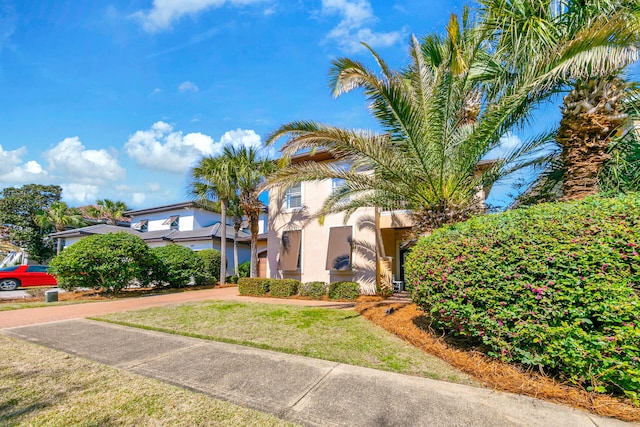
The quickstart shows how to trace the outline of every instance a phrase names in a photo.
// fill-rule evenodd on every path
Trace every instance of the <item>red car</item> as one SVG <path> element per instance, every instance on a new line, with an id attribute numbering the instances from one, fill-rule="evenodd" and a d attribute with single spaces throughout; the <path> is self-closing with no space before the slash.
<path id="1" fill-rule="evenodd" d="M 0 290 L 14 290 L 20 286 L 24 287 L 35 286 L 57 286 L 57 282 L 54 276 L 47 274 L 48 266 L 36 265 L 18 265 L 20 266 L 15 266 L 0 268 Z"/>

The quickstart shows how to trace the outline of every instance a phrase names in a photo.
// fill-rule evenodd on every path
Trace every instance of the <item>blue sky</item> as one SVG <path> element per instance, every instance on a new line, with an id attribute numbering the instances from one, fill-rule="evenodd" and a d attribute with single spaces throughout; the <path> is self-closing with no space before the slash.
<path id="1" fill-rule="evenodd" d="M 411 34 L 419 36 L 443 29 L 451 12 L 460 13 L 462 1 L 372 0 L 134 0 L 130 1 L 0 0 L 0 188 L 30 183 L 55 184 L 63 187 L 63 200 L 76 207 L 104 198 L 120 200 L 137 209 L 187 200 L 188 168 L 203 155 L 216 154 L 224 143 L 261 145 L 266 135 L 285 122 L 302 119 L 312 119 L 340 126 L 377 129 L 360 92 L 334 99 L 330 95 L 327 78 L 331 60 L 345 55 L 371 64 L 371 58 L 358 42 L 369 42 L 394 68 L 408 64 L 407 43 Z"/>
<path id="2" fill-rule="evenodd" d="M 63 186 L 63 199 L 73 206 L 92 203 L 99 198 L 110 198 L 124 201 L 135 209 L 185 200 L 189 165 L 203 155 L 216 153 L 224 142 L 260 145 L 265 136 L 284 122 L 300 119 L 313 119 L 344 126 L 376 128 L 359 93 L 334 99 L 330 96 L 327 76 L 331 59 L 344 56 L 371 61 L 358 42 L 367 40 L 393 67 L 407 64 L 406 45 L 410 34 L 422 35 L 444 26 L 451 11 L 460 12 L 459 2 L 336 0 L 309 1 L 281 0 L 143 0 L 102 2 L 59 0 L 0 0 L 0 187 L 19 186 L 30 182 Z"/>

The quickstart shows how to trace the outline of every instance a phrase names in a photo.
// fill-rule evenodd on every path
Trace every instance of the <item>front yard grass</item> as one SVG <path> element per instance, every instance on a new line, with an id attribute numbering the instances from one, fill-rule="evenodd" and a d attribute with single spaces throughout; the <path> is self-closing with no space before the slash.
<path id="1" fill-rule="evenodd" d="M 441 359 L 425 353 L 365 319 L 355 310 L 219 301 L 202 302 L 110 314 L 96 319 L 125 325 L 200 338 L 249 346 L 395 372 L 461 383 L 478 385 L 471 377 L 452 367 Z"/>
<path id="2" fill-rule="evenodd" d="M 289 426 L 293 425 L 269 415 L 218 400 L 151 379 L 122 371 L 64 353 L 8 337 L 0 335 L 0 352 L 3 356 L 3 362 L 0 366 L 0 426 L 117 426 L 153 425 L 158 426 L 239 426 Z"/>

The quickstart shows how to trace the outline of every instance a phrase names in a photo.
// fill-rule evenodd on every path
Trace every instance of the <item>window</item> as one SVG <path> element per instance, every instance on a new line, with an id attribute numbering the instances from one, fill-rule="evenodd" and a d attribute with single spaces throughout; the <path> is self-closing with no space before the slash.
<path id="1" fill-rule="evenodd" d="M 179 228 L 179 215 L 175 215 L 170 217 L 162 223 L 164 224 L 162 225 L 169 225 L 171 230 L 178 230 Z"/>
<path id="2" fill-rule="evenodd" d="M 146 232 L 148 229 L 148 220 L 142 220 L 132 226 L 132 229 L 137 230 L 142 232 Z"/>
<path id="3" fill-rule="evenodd" d="M 301 245 L 301 230 L 283 231 L 280 255 L 280 270 L 289 271 L 297 270 L 301 268 L 301 253 L 300 249 Z"/>
<path id="4" fill-rule="evenodd" d="M 341 227 L 334 227 L 330 228 L 327 256 L 326 265 L 326 270 L 343 271 L 347 271 L 351 270 L 352 252 L 352 226 L 343 226 Z"/>
<path id="5" fill-rule="evenodd" d="M 31 265 L 27 267 L 26 271 L 29 272 L 36 272 L 47 273 L 48 269 L 48 266 L 41 266 L 35 265 Z"/>
<path id="6" fill-rule="evenodd" d="M 334 193 L 342 188 L 346 186 L 346 180 L 341 178 L 332 178 L 332 182 L 331 183 L 332 187 L 331 189 L 332 193 Z M 348 196 L 343 198 L 344 202 L 349 201 L 349 197 Z"/>
<path id="7" fill-rule="evenodd" d="M 285 192 L 285 209 L 291 209 L 298 208 L 302 207 L 302 195 L 301 182 L 288 188 Z"/>

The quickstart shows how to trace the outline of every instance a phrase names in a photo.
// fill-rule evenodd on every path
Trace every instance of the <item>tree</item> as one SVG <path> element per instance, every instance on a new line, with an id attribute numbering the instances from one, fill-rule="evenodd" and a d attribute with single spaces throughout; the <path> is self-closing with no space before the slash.
<path id="1" fill-rule="evenodd" d="M 257 277 L 257 238 L 259 231 L 259 218 L 260 214 L 264 209 L 264 203 L 258 198 L 263 190 L 262 185 L 266 176 L 275 170 L 275 164 L 271 161 L 267 159 L 255 148 L 243 146 L 238 148 L 229 145 L 224 147 L 222 156 L 232 165 L 234 183 L 238 192 L 239 203 L 248 219 L 251 237 L 251 262 L 250 277 Z"/>
<path id="2" fill-rule="evenodd" d="M 196 198 L 205 204 L 211 204 L 215 201 L 220 201 L 220 207 L 221 219 L 220 228 L 221 248 L 220 252 L 221 256 L 220 264 L 220 285 L 224 284 L 226 279 L 226 265 L 227 261 L 226 252 L 227 226 L 226 219 L 229 200 L 235 197 L 236 193 L 233 178 L 233 171 L 229 161 L 222 156 L 209 156 L 201 159 L 195 167 L 190 172 L 191 180 L 189 192 Z"/>
<path id="3" fill-rule="evenodd" d="M 244 212 L 238 198 L 234 198 L 230 200 L 228 212 L 231 217 L 233 222 L 234 236 L 234 275 L 239 277 L 239 270 L 238 247 L 238 238 L 239 232 L 242 226 L 243 220 L 243 216 Z"/>
<path id="4" fill-rule="evenodd" d="M 481 0 L 484 25 L 494 34 L 493 43 L 505 67 L 507 80 L 516 76 L 536 81 L 537 88 L 532 93 L 533 97 L 550 97 L 558 91 L 568 92 L 564 97 L 561 122 L 557 131 L 556 140 L 560 151 L 540 160 L 546 172 L 542 174 L 543 186 L 553 186 L 553 180 L 560 176 L 562 183 L 562 198 L 566 200 L 582 198 L 598 191 L 603 168 L 612 157 L 610 148 L 613 139 L 621 127 L 628 125 L 624 104 L 630 86 L 621 77 L 621 70 L 639 58 L 639 4 L 637 0 L 565 0 L 561 2 L 550 0 Z"/>
<path id="5" fill-rule="evenodd" d="M 153 273 L 157 262 L 153 253 L 148 246 L 140 237 L 123 232 L 85 237 L 72 245 L 55 257 L 50 263 L 51 273 L 57 278 L 58 286 L 64 289 L 72 289 L 80 287 L 100 288 L 108 292 L 118 292 L 135 281 L 140 284 L 146 285 L 154 278 Z"/>
<path id="6" fill-rule="evenodd" d="M 96 201 L 96 206 L 92 206 L 87 209 L 87 213 L 93 218 L 98 219 L 106 219 L 106 223 L 110 225 L 117 225 L 117 221 L 122 217 L 123 213 L 129 209 L 125 202 L 119 201 L 114 201 L 110 199 L 101 199 Z"/>
<path id="7" fill-rule="evenodd" d="M 372 48 L 368 48 L 378 64 L 380 75 L 359 62 L 346 58 L 335 60 L 330 73 L 334 97 L 358 89 L 363 89 L 373 114 L 382 128 L 381 132 L 340 128 L 311 121 L 299 121 L 283 125 L 266 139 L 271 145 L 281 138 L 288 137 L 281 148 L 286 156 L 305 150 L 328 150 L 337 161 L 327 164 L 308 162 L 292 164 L 270 177 L 271 185 L 291 185 L 300 181 L 337 178 L 345 180 L 345 185 L 325 200 L 319 216 L 342 212 L 348 215 L 361 207 L 376 207 L 384 209 L 411 209 L 415 218 L 415 232 L 420 233 L 447 223 L 463 220 L 485 208 L 476 196 L 479 191 L 510 171 L 507 165 L 528 152 L 528 144 L 502 160 L 492 163 L 480 177 L 475 173 L 479 163 L 488 152 L 499 145 L 501 136 L 525 118 L 531 107 L 528 101 L 529 83 L 522 81 L 504 91 L 490 103 L 483 102 L 484 84 L 492 75 L 492 58 L 484 48 L 486 35 L 471 25 L 469 14 L 465 9 L 461 22 L 456 15 L 452 15 L 443 38 L 435 33 L 420 42 L 413 36 L 409 51 L 411 63 L 407 69 L 394 72 Z"/>
<path id="8" fill-rule="evenodd" d="M 50 185 L 27 184 L 21 187 L 8 187 L 3 189 L 0 201 L 0 223 L 9 228 L 9 237 L 10 241 L 28 252 L 30 258 L 38 262 L 44 262 L 52 256 L 54 252 L 51 243 L 45 240 L 46 235 L 50 230 L 42 229 L 36 224 L 35 219 L 39 212 L 46 210 L 54 203 L 59 201 L 62 190 L 60 186 Z"/>
<path id="9" fill-rule="evenodd" d="M 75 208 L 71 208 L 64 202 L 59 201 L 51 204 L 49 208 L 38 213 L 34 219 L 35 224 L 43 230 L 47 230 L 53 227 L 58 232 L 64 231 L 69 227 L 81 227 L 85 225 L 81 212 Z M 61 242 L 58 238 L 57 252 L 55 253 L 59 254 L 61 249 Z"/>
<path id="10" fill-rule="evenodd" d="M 153 248 L 151 250 L 157 260 L 155 271 L 155 280 L 161 283 L 165 283 L 170 287 L 183 287 L 189 284 L 193 280 L 196 285 L 200 285 L 205 282 L 207 275 L 207 268 L 204 261 L 197 253 L 186 247 L 171 243 L 167 245 Z"/>

